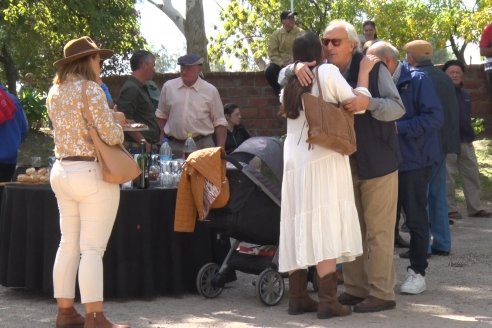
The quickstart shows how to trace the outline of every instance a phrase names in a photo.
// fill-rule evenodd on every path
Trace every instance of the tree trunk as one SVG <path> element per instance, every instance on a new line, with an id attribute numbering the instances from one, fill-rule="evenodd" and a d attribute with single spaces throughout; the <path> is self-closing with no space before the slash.
<path id="1" fill-rule="evenodd" d="M 209 66 L 207 46 L 208 40 L 206 36 L 204 23 L 203 2 L 202 0 L 186 0 L 186 19 L 173 7 L 171 0 L 162 0 L 162 4 L 149 0 L 148 1 L 155 6 L 169 17 L 183 34 L 185 37 L 187 44 L 187 53 L 196 53 L 204 58 L 203 69 L 205 72 L 209 72 Z"/>
<path id="2" fill-rule="evenodd" d="M 449 39 L 454 56 L 455 54 L 456 59 L 462 62 L 463 64 L 468 65 L 468 64 L 464 57 L 464 54 L 467 44 L 465 41 L 461 47 L 460 48 L 457 44 L 453 36 L 452 35 Z"/>
<path id="3" fill-rule="evenodd" d="M 8 91 L 14 95 L 16 95 L 16 85 L 18 77 L 18 73 L 15 67 L 14 61 L 11 56 L 5 43 L 4 42 L 1 49 L 0 62 L 2 63 L 6 77 L 7 81 L 7 85 Z"/>
<path id="4" fill-rule="evenodd" d="M 204 58 L 203 69 L 206 73 L 210 70 L 209 67 L 207 47 L 208 41 L 206 36 L 204 23 L 203 2 L 202 0 L 187 0 L 186 3 L 185 36 L 187 43 L 187 53 L 196 53 Z"/>

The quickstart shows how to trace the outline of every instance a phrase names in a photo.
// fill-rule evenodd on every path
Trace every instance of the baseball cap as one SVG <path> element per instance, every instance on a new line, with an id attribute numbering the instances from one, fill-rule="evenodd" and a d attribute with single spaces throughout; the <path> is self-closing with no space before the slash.
<path id="1" fill-rule="evenodd" d="M 283 20 L 293 16 L 297 15 L 297 12 L 293 12 L 289 10 L 285 11 L 282 11 L 280 16 L 281 20 Z"/>

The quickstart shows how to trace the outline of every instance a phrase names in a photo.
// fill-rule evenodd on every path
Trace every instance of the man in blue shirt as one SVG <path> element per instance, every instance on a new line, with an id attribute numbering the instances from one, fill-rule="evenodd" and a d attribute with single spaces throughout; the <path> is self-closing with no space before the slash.
<path id="1" fill-rule="evenodd" d="M 3 114 L 8 112 L 8 115 L 0 115 L 3 119 L 0 122 L 0 138 L 2 145 L 0 148 L 0 182 L 11 181 L 16 167 L 18 155 L 18 149 L 28 132 L 28 123 L 23 109 L 19 102 L 12 94 L 8 93 L 4 87 L 0 83 L 0 110 Z"/>

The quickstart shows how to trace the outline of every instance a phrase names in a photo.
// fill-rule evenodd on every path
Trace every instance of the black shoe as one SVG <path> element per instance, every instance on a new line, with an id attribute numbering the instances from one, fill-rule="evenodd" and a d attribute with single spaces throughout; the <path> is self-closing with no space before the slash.
<path id="1" fill-rule="evenodd" d="M 432 253 L 433 255 L 442 256 L 449 256 L 450 254 L 450 252 L 446 251 L 436 250 L 432 249 Z"/>
<path id="2" fill-rule="evenodd" d="M 394 246 L 397 248 L 409 248 L 409 242 L 406 241 L 399 233 L 395 233 L 395 237 Z"/>
<path id="3" fill-rule="evenodd" d="M 454 220 L 450 219 L 449 220 L 449 225 L 454 225 Z"/>
<path id="4" fill-rule="evenodd" d="M 409 251 L 405 251 L 407 252 L 400 253 L 399 256 L 401 258 L 408 259 L 409 257 Z M 427 254 L 427 259 L 431 258 L 431 254 Z M 434 254 L 434 251 L 432 251 L 432 254 Z"/>
<path id="5" fill-rule="evenodd" d="M 448 215 L 449 219 L 454 219 L 461 220 L 463 218 L 460 213 L 456 211 L 451 211 L 453 212 L 448 212 Z"/>
<path id="6" fill-rule="evenodd" d="M 469 216 L 473 217 L 490 218 L 492 215 L 492 213 L 489 212 L 485 210 L 479 210 L 479 211 Z"/>

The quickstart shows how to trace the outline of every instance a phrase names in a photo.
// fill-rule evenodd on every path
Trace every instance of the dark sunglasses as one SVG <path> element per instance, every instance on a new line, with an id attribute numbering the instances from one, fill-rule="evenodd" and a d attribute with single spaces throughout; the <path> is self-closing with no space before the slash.
<path id="1" fill-rule="evenodd" d="M 331 42 L 334 47 L 339 47 L 344 39 L 334 39 L 322 38 L 321 40 L 323 45 L 326 46 L 328 46 Z"/>

